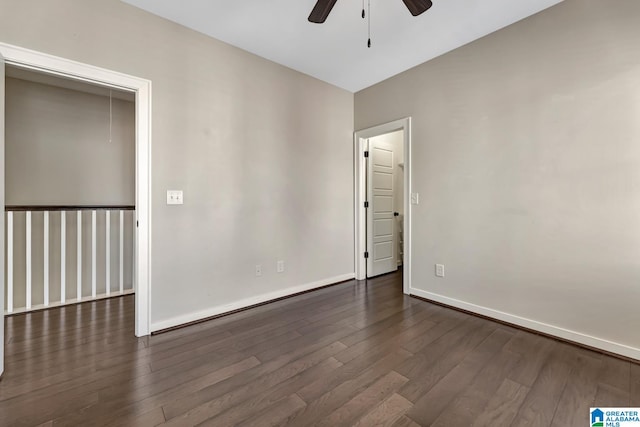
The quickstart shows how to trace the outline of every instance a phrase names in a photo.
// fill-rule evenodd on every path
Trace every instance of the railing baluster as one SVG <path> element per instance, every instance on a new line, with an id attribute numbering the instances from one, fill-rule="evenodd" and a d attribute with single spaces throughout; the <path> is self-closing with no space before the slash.
<path id="1" fill-rule="evenodd" d="M 77 276 L 77 282 L 76 297 L 77 301 L 81 301 L 82 297 L 82 211 L 78 209 L 77 214 Z"/>
<path id="2" fill-rule="evenodd" d="M 14 301 L 13 300 L 13 212 L 8 212 L 7 215 L 7 313 L 12 313 Z"/>
<path id="3" fill-rule="evenodd" d="M 31 231 L 32 212 L 27 210 L 26 215 L 26 306 L 27 310 L 30 310 L 32 306 L 32 258 L 31 260 L 32 253 L 31 246 L 32 242 Z"/>
<path id="4" fill-rule="evenodd" d="M 49 307 L 49 212 L 45 210 L 44 215 L 44 242 L 43 246 L 44 252 L 43 284 L 44 290 L 44 305 Z"/>
<path id="5" fill-rule="evenodd" d="M 105 291 L 98 294 L 100 298 L 135 292 L 136 282 L 136 239 L 135 206 L 35 206 L 5 206 L 6 218 L 6 302 L 4 307 L 0 307 L 7 314 L 26 312 L 41 308 L 78 302 L 83 300 L 83 274 L 89 274 L 84 271 L 83 261 L 88 262 L 89 251 L 91 251 L 91 299 L 98 299 L 97 279 L 98 267 L 97 250 L 98 236 L 97 223 L 98 215 L 105 211 L 105 265 Z M 76 285 L 75 298 L 72 290 L 70 295 L 66 295 L 67 279 L 67 229 L 67 212 L 75 212 L 77 216 L 76 227 Z M 51 279 L 51 274 L 58 274 L 52 270 L 52 262 L 56 264 L 55 251 L 60 250 L 60 299 L 52 294 L 52 286 L 58 286 Z M 60 242 L 59 249 L 51 248 L 52 240 L 52 223 L 57 220 L 51 216 L 51 212 L 60 212 Z M 125 278 L 126 262 L 125 249 L 131 242 L 132 248 L 131 288 L 126 288 Z M 83 244 L 83 239 L 89 231 L 84 229 L 85 210 L 91 212 L 91 248 Z M 25 246 L 16 257 L 14 240 L 16 229 L 25 239 Z M 128 210 L 132 211 L 133 230 L 131 236 L 125 236 L 125 216 Z M 15 212 L 25 212 L 25 226 L 24 235 L 21 226 L 17 227 L 15 221 Z M 43 237 L 42 248 L 42 259 L 38 253 L 34 259 L 34 241 L 38 241 L 39 235 Z M 25 276 L 16 287 L 15 278 L 16 263 L 24 272 Z M 39 220 L 34 221 L 33 212 L 42 212 L 42 230 Z M 112 232 L 118 240 L 116 249 L 111 246 L 115 244 L 112 237 Z M 40 300 L 40 283 L 42 283 L 42 292 L 43 300 Z M 117 258 L 113 259 L 112 251 L 118 251 Z M 117 211 L 118 218 L 113 218 L 112 212 Z M 118 262 L 118 267 L 113 266 L 113 262 Z M 114 226 L 120 228 L 116 234 Z M 90 300 L 88 293 L 84 300 Z M 22 259 L 23 255 L 25 259 L 23 268 Z M 26 301 L 22 303 L 22 294 Z M 129 244 L 125 239 L 132 239 Z M 16 308 L 17 299 L 20 307 Z M 117 280 L 116 284 L 111 282 Z"/>
<path id="6" fill-rule="evenodd" d="M 96 211 L 92 209 L 92 298 L 96 299 L 96 286 L 97 288 L 96 279 Z"/>
<path id="7" fill-rule="evenodd" d="M 124 292 L 124 282 L 123 284 L 124 276 L 124 256 L 123 252 L 124 248 L 124 211 L 120 209 L 119 214 L 119 290 L 121 294 Z"/>
<path id="8" fill-rule="evenodd" d="M 105 216 L 105 285 L 106 295 L 110 295 L 110 286 L 111 288 L 110 279 L 110 260 L 111 256 L 110 251 L 110 211 L 106 209 Z"/>
<path id="9" fill-rule="evenodd" d="M 61 304 L 64 304 L 66 300 L 66 211 L 61 211 L 60 215 L 61 225 L 60 258 L 60 300 Z"/>

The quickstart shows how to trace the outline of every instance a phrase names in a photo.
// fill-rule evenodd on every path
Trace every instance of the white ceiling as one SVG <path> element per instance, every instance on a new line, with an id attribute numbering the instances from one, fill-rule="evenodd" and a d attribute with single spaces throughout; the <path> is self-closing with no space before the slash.
<path id="1" fill-rule="evenodd" d="M 240 1 L 218 0 L 122 0 L 128 3 L 255 54 L 353 92 L 358 91 L 511 24 L 558 3 L 563 0 L 435 0 L 432 8 L 418 17 L 412 17 L 401 0 L 371 0 L 371 25 L 372 47 L 367 49 L 367 22 L 361 18 L 362 0 L 339 0 L 324 24 L 309 24 L 307 18 L 316 0 L 248 0 Z"/>

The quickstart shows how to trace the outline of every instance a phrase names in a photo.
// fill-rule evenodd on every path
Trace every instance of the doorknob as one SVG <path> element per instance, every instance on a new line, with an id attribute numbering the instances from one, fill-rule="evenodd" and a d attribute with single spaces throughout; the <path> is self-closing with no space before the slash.
<path id="1" fill-rule="evenodd" d="M 399 215 L 399 213 L 398 212 L 394 212 L 394 217 L 400 216 Z"/>

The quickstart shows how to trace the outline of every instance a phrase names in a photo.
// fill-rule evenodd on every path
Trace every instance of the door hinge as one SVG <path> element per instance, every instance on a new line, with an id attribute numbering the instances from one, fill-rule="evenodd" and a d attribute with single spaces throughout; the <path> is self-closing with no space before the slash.
<path id="1" fill-rule="evenodd" d="M 367 158 L 369 157 L 369 151 L 365 151 L 364 153 L 364 157 Z"/>
<path id="2" fill-rule="evenodd" d="M 367 201 L 364 202 L 364 207 L 367 208 L 369 207 L 369 202 Z"/>
<path id="3" fill-rule="evenodd" d="M 139 221 L 136 221 L 136 227 L 139 227 Z"/>
<path id="4" fill-rule="evenodd" d="M 369 254 L 368 251 L 364 253 L 364 258 L 367 259 L 369 258 Z"/>

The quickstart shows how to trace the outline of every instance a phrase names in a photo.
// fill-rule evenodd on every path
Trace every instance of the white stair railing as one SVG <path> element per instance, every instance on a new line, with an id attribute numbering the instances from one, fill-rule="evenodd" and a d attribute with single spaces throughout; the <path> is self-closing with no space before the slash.
<path id="1" fill-rule="evenodd" d="M 6 206 L 7 247 L 6 254 L 6 268 L 7 297 L 4 309 L 6 314 L 12 314 L 132 293 L 134 289 L 133 283 L 125 283 L 125 277 L 130 277 L 133 282 L 133 274 L 125 276 L 125 262 L 130 260 L 124 257 L 125 247 L 133 248 L 135 206 Z M 52 238 L 57 238 L 50 225 L 50 221 L 52 213 L 60 213 L 60 228 L 59 232 L 60 244 L 58 257 L 60 261 L 59 284 L 59 293 L 54 297 L 51 291 L 51 264 L 50 242 Z M 72 229 L 67 229 L 67 212 L 76 212 L 76 258 L 75 296 L 67 295 L 67 281 L 74 276 L 67 276 L 67 239 L 73 238 Z M 98 218 L 104 218 L 104 234 L 99 237 L 104 237 L 104 282 L 98 283 L 97 272 L 98 268 L 97 249 L 98 232 L 97 228 Z M 91 212 L 91 234 L 90 254 L 83 253 L 83 214 L 86 210 Z M 91 264 L 91 289 L 83 289 L 83 261 L 90 259 Z M 43 243 L 42 256 L 34 258 L 34 235 L 41 235 Z M 20 235 L 24 236 L 24 259 L 20 259 L 14 248 Z M 112 279 L 111 270 L 117 262 L 119 272 L 118 277 L 117 290 L 112 291 Z M 111 212 L 118 212 L 119 217 L 114 227 L 119 227 L 112 240 Z M 38 218 L 42 212 L 42 235 L 35 227 L 34 218 Z M 112 258 L 112 241 L 118 237 L 118 255 Z M 24 215 L 24 233 L 16 222 L 22 219 L 19 215 Z M 37 278 L 33 276 L 34 270 L 42 267 L 42 275 Z M 24 278 L 15 272 L 24 264 Z M 130 232 L 125 234 L 125 219 L 130 222 Z M 126 266 L 133 271 L 133 257 Z M 34 292 L 34 286 L 37 282 L 38 290 Z M 24 296 L 24 301 L 17 298 Z M 42 290 L 38 289 L 41 282 Z"/>

